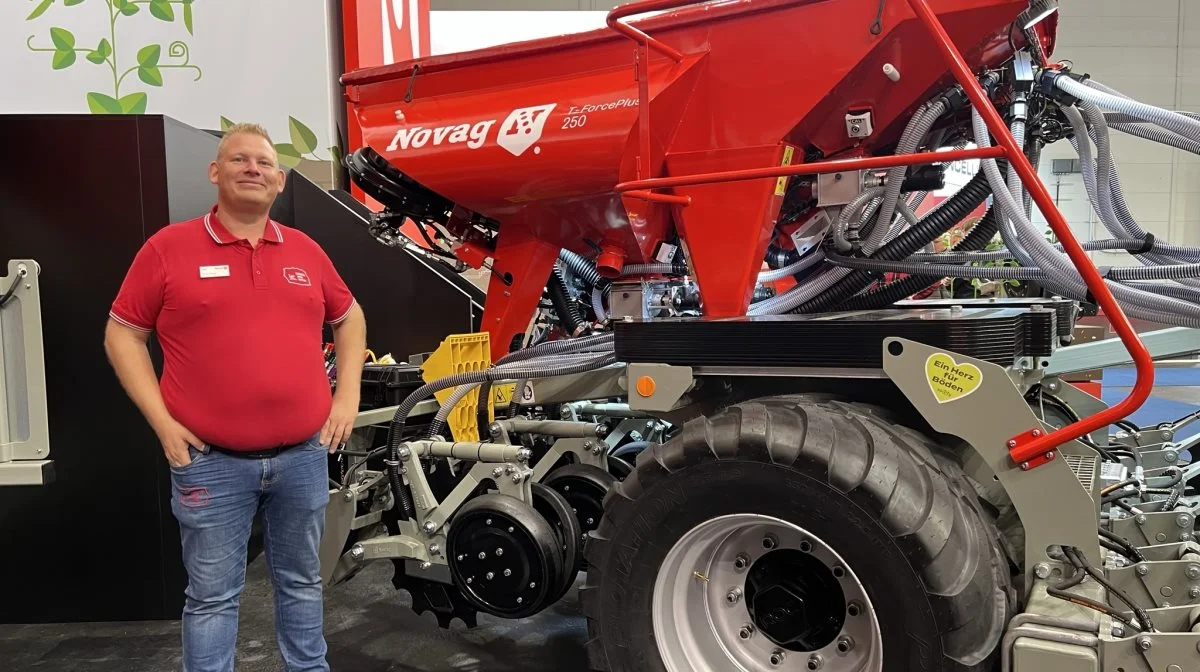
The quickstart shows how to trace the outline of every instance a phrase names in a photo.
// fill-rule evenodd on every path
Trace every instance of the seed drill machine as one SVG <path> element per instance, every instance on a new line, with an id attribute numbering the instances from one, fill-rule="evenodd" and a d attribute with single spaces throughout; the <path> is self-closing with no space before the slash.
<path id="1" fill-rule="evenodd" d="M 418 366 L 421 377 L 396 400 L 363 412 L 353 442 L 335 458 L 325 553 L 327 582 L 345 581 L 374 560 L 395 563 L 394 582 L 444 626 L 490 617 L 524 619 L 565 598 L 576 581 L 592 667 L 618 672 L 844 671 L 1179 672 L 1200 670 L 1200 564 L 1189 418 L 1148 428 L 1129 422 L 1152 390 L 1156 358 L 1200 351 L 1200 251 L 1144 231 L 1124 199 L 1110 144 L 1118 132 L 1200 154 L 1200 116 L 1147 105 L 1097 81 L 1079 64 L 1054 59 L 1058 3 L 1044 0 L 644 0 L 614 9 L 599 30 L 349 72 L 342 79 L 365 142 L 345 159 L 352 180 L 383 206 L 366 224 L 383 245 L 422 243 L 428 255 L 456 268 L 486 269 L 490 283 L 480 333 L 453 336 Z M 1071 145 L 1105 238 L 1079 243 L 1037 173 L 1045 146 Z M 1068 373 L 1126 363 L 1137 371 L 1129 396 L 1112 406 L 1062 379 Z M 912 299 L 946 278 L 1023 281 L 1024 297 Z M 1074 342 L 1078 319 L 1100 312 L 1118 338 L 1087 344 Z M 1098 269 L 1089 252 L 1125 250 L 1129 265 Z M 970 180 L 935 205 L 951 171 L 966 168 Z M 1138 335 L 1133 318 L 1162 326 Z"/>

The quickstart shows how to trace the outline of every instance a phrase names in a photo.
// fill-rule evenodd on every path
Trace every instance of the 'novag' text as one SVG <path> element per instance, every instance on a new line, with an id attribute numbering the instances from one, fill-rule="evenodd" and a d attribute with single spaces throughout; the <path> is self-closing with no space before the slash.
<path id="1" fill-rule="evenodd" d="M 437 146 L 445 144 L 464 144 L 471 149 L 477 149 L 484 144 L 492 126 L 496 124 L 495 120 L 477 122 L 473 125 L 465 124 L 446 126 L 431 129 L 418 126 L 398 129 L 386 151 L 406 150 L 428 146 Z"/>

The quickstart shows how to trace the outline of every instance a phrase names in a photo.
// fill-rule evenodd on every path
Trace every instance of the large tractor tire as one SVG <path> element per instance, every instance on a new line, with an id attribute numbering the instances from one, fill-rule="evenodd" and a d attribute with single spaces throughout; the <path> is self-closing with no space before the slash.
<path id="1" fill-rule="evenodd" d="M 890 672 L 991 670 L 1015 597 L 994 521 L 984 512 L 962 470 L 927 437 L 894 423 L 881 409 L 812 397 L 788 396 L 743 403 L 689 423 L 677 437 L 638 456 L 634 472 L 607 495 L 602 523 L 587 541 L 589 571 L 580 598 L 589 629 L 589 655 L 593 668 L 613 672 L 716 672 L 800 670 Z"/>

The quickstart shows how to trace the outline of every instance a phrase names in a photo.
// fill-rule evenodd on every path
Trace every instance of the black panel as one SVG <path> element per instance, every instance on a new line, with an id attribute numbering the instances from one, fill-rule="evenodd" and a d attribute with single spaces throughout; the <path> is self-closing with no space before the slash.
<path id="1" fill-rule="evenodd" d="M 183 600 L 178 545 L 168 546 L 174 522 L 165 500 L 167 472 L 159 444 L 114 377 L 102 347 L 108 310 L 132 258 L 148 236 L 169 220 L 162 117 L 137 117 L 0 115 L 0 141 L 18 161 L 10 161 L 0 180 L 0 244 L 5 258 L 29 257 L 39 261 L 52 459 L 56 460 L 56 482 L 42 488 L 0 488 L 0 576 L 6 577 L 0 619 L 7 622 L 77 621 L 176 618 Z"/>
<path id="2" fill-rule="evenodd" d="M 679 319 L 614 323 L 616 355 L 620 361 L 703 366 L 882 368 L 883 342 L 887 337 L 901 337 L 1008 367 L 1018 357 L 1047 355 L 1055 335 L 1055 311 L 1034 312 L 1023 308 L 991 308 L 923 310 L 913 308 L 812 315 L 792 315 L 715 319 Z"/>
<path id="3" fill-rule="evenodd" d="M 368 344 L 378 356 L 390 352 L 398 361 L 405 361 L 409 354 L 433 351 L 448 334 L 478 332 L 482 311 L 471 299 L 482 305 L 482 293 L 460 276 L 450 273 L 448 278 L 434 265 L 417 259 L 403 250 L 388 247 L 376 241 L 365 227 L 361 212 L 294 171 L 272 214 L 278 221 L 302 230 L 322 246 L 364 309 L 368 325 Z"/>

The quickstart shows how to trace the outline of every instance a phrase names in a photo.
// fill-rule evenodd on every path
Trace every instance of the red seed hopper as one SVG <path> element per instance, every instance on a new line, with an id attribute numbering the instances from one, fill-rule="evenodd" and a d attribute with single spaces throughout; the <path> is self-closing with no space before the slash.
<path id="1" fill-rule="evenodd" d="M 795 174 L 825 161 L 878 157 L 879 164 L 846 163 L 845 169 L 885 167 L 904 127 L 921 103 L 955 83 L 944 49 L 914 5 L 927 6 L 972 74 L 1004 63 L 1028 40 L 1015 21 L 1029 6 L 1028 0 L 727 0 L 706 3 L 654 0 L 621 7 L 610 15 L 609 28 L 350 72 L 343 77 L 346 94 L 364 130 L 365 149 L 350 157 L 356 180 L 398 217 L 437 223 L 457 237 L 454 254 L 477 268 L 491 257 L 493 274 L 484 318 L 496 355 L 507 352 L 513 337 L 524 332 L 561 247 L 593 259 L 601 276 L 617 277 L 633 266 L 668 259 L 667 252 L 682 246 L 708 316 L 744 315 L 769 243 L 788 232 L 775 228 L 790 183 L 779 166 L 792 166 Z M 1052 48 L 1054 22 L 1039 26 L 1042 49 Z M 976 150 L 943 155 L 943 160 L 988 154 Z M 658 14 L 631 24 L 627 17 L 656 10 Z M 830 164 L 807 172 L 840 170 L 843 164 Z"/>

